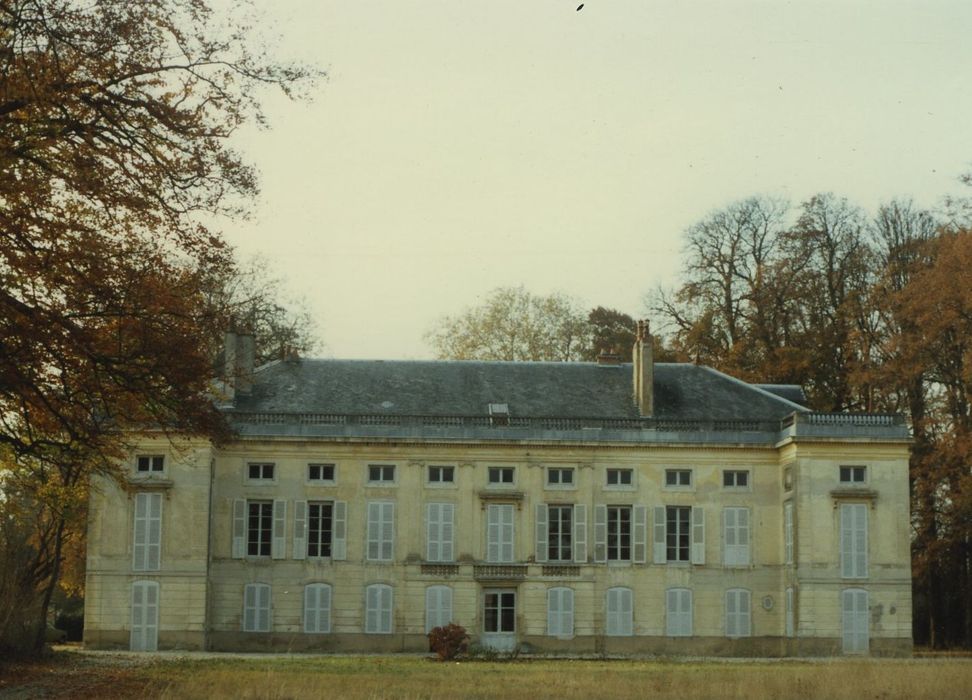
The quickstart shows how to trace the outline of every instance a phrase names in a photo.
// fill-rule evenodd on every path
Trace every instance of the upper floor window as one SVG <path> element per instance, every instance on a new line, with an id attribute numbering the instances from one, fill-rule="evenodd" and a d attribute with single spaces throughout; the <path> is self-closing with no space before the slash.
<path id="1" fill-rule="evenodd" d="M 794 524 L 793 505 L 792 501 L 787 501 L 784 504 L 783 516 L 784 514 L 784 564 L 792 564 L 794 561 Z"/>
<path id="2" fill-rule="evenodd" d="M 633 470 L 625 468 L 610 468 L 606 470 L 606 485 L 609 487 L 629 487 L 633 485 Z"/>
<path id="3" fill-rule="evenodd" d="M 453 484 L 455 481 L 455 466 L 431 465 L 428 468 L 428 484 Z"/>
<path id="4" fill-rule="evenodd" d="M 136 462 L 136 469 L 137 473 L 154 473 L 156 474 L 164 472 L 164 455 L 138 455 Z"/>
<path id="5" fill-rule="evenodd" d="M 346 556 L 347 502 L 332 500 L 310 501 L 298 500 L 294 502 L 293 545 L 293 559 L 316 558 L 329 558 L 333 560 L 343 560 Z"/>
<path id="6" fill-rule="evenodd" d="M 307 475 L 307 479 L 309 482 L 330 484 L 335 482 L 335 464 L 331 463 L 311 463 L 307 465 L 308 470 Z"/>
<path id="7" fill-rule="evenodd" d="M 866 483 L 866 467 L 862 466 L 841 466 L 839 469 L 839 477 L 840 483 L 855 484 L 861 484 Z"/>
<path id="8" fill-rule="evenodd" d="M 248 463 L 247 478 L 251 481 L 272 481 L 275 477 L 275 463 L 254 462 Z"/>
<path id="9" fill-rule="evenodd" d="M 394 503 L 372 501 L 367 504 L 367 552 L 366 559 L 370 561 L 389 561 L 393 560 L 394 540 Z"/>
<path id="10" fill-rule="evenodd" d="M 515 467 L 488 467 L 488 483 L 491 485 L 510 485 L 514 484 L 515 474 Z"/>
<path id="11" fill-rule="evenodd" d="M 547 485 L 553 487 L 572 487 L 574 484 L 574 469 L 570 468 L 547 468 Z"/>
<path id="12" fill-rule="evenodd" d="M 246 555 L 251 556 L 271 556 L 273 511 L 273 501 L 247 501 Z"/>
<path id="13" fill-rule="evenodd" d="M 654 509 L 654 552 L 653 561 L 657 564 L 663 564 L 667 562 L 689 562 L 700 565 L 705 563 L 705 513 L 703 508 L 686 506 L 659 506 Z"/>
<path id="14" fill-rule="evenodd" d="M 368 482 L 371 484 L 390 484 L 395 482 L 395 466 L 384 464 L 372 464 L 368 466 Z"/>
<path id="15" fill-rule="evenodd" d="M 667 506 L 666 511 L 666 537 L 667 561 L 690 561 L 690 524 L 691 506 Z"/>
<path id="16" fill-rule="evenodd" d="M 726 488 L 749 488 L 749 470 L 725 470 L 723 473 L 723 486 Z"/>
<path id="17" fill-rule="evenodd" d="M 307 557 L 331 557 L 333 536 L 333 515 L 334 505 L 332 501 L 316 502 L 307 502 Z"/>
<path id="18" fill-rule="evenodd" d="M 154 571 L 160 569 L 161 538 L 162 493 L 137 493 L 135 499 L 133 546 L 133 571 Z"/>
<path id="19" fill-rule="evenodd" d="M 607 561 L 631 561 L 632 506 L 607 506 Z"/>
<path id="20" fill-rule="evenodd" d="M 867 505 L 862 503 L 842 503 L 840 507 L 840 542 L 841 576 L 845 578 L 866 578 L 868 574 L 868 518 Z"/>
<path id="21" fill-rule="evenodd" d="M 259 557 L 270 556 L 275 559 L 282 559 L 285 553 L 287 501 L 283 499 L 271 500 L 254 500 L 236 499 L 233 504 L 232 551 L 232 558 L 243 558 L 248 556 Z"/>
<path id="22" fill-rule="evenodd" d="M 670 469 L 665 471 L 665 483 L 666 487 L 687 487 L 691 486 L 692 480 L 692 474 L 691 470 L 683 469 Z"/>

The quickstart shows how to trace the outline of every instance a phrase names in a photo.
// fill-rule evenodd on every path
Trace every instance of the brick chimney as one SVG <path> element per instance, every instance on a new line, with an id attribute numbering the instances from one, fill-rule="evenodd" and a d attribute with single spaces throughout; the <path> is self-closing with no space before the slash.
<path id="1" fill-rule="evenodd" d="M 255 346 L 254 337 L 251 331 L 239 328 L 236 324 L 232 322 L 224 337 L 224 373 L 226 382 L 225 386 L 227 397 L 232 402 L 237 395 L 246 396 L 252 391 L 255 357 Z"/>
<path id="2" fill-rule="evenodd" d="M 653 412 L 653 381 L 654 371 L 652 338 L 647 320 L 639 320 L 637 324 L 636 337 L 633 349 L 633 395 L 641 416 L 651 416 Z"/>

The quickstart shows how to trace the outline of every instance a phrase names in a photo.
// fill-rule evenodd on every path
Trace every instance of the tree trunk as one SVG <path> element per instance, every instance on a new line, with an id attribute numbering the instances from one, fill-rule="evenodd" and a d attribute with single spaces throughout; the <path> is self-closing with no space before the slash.
<path id="1" fill-rule="evenodd" d="M 54 547 L 51 573 L 44 588 L 41 609 L 39 613 L 39 624 L 34 644 L 34 650 L 36 654 L 42 654 L 46 641 L 47 617 L 52 597 L 58 583 L 62 559 L 63 537 L 66 526 L 66 522 L 63 516 L 58 516 L 54 539 Z"/>

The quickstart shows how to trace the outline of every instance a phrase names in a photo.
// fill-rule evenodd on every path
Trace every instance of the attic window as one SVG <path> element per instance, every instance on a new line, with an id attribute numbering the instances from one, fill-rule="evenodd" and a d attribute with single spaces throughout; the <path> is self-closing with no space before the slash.
<path id="1" fill-rule="evenodd" d="M 491 425 L 496 426 L 504 426 L 509 425 L 509 406 L 505 403 L 488 403 L 488 409 Z"/>

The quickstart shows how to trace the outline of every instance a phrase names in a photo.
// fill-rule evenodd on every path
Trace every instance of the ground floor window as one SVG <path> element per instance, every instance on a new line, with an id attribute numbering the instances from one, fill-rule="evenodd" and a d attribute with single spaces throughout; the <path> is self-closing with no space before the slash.
<path id="1" fill-rule="evenodd" d="M 869 648 L 869 606 L 868 591 L 861 589 L 846 589 L 841 591 L 842 613 L 842 639 L 843 653 L 866 653 Z"/>
<path id="2" fill-rule="evenodd" d="M 676 588 L 666 590 L 666 635 L 671 636 L 692 636 L 692 590 Z"/>
<path id="3" fill-rule="evenodd" d="M 489 633 L 515 633 L 515 619 L 516 615 L 515 592 L 511 591 L 487 591 L 484 595 L 484 632 Z"/>
<path id="4" fill-rule="evenodd" d="M 373 634 L 392 634 L 392 616 L 393 596 L 391 587 L 383 584 L 374 584 L 367 587 L 366 592 L 366 617 L 365 632 Z"/>
<path id="5" fill-rule="evenodd" d="M 244 591 L 243 632 L 270 632 L 270 608 L 271 590 L 269 585 L 256 583 L 246 585 Z"/>
<path id="6" fill-rule="evenodd" d="M 131 624 L 130 647 L 132 651 L 157 651 L 159 607 L 159 583 L 152 581 L 135 581 L 132 585 L 131 612 Z"/>
<path id="7" fill-rule="evenodd" d="M 608 590 L 606 596 L 606 635 L 611 636 L 631 636 L 633 625 L 633 594 L 630 588 L 615 587 Z"/>
<path id="8" fill-rule="evenodd" d="M 309 633 L 330 633 L 331 588 L 328 584 L 316 583 L 305 586 L 304 593 L 304 632 Z"/>
<path id="9" fill-rule="evenodd" d="M 435 585 L 429 586 L 426 590 L 426 633 L 430 632 L 433 628 L 448 625 L 452 619 L 452 589 L 448 586 Z"/>

